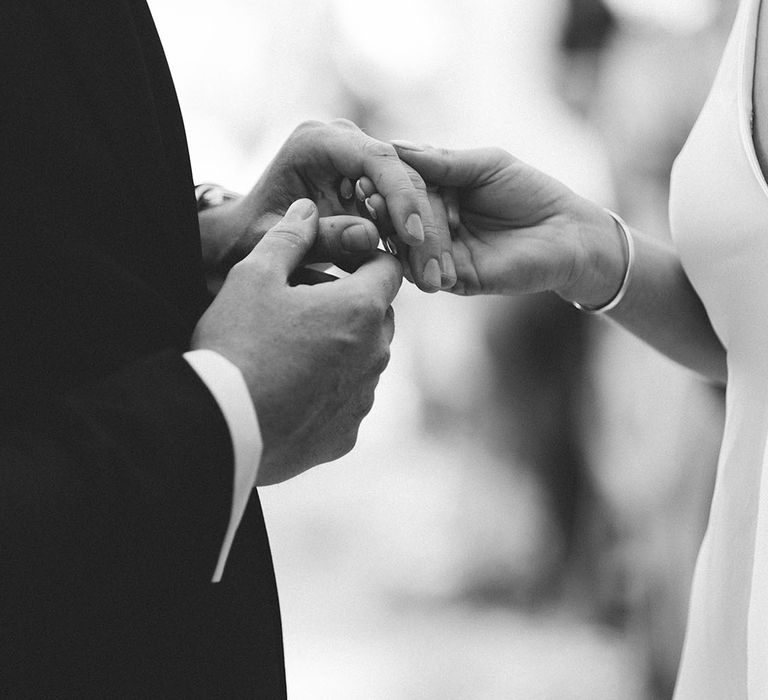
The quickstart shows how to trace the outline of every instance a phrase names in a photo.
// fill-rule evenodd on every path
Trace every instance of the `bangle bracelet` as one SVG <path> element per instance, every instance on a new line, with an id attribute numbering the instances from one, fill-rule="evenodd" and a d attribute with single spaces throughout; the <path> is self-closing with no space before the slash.
<path id="1" fill-rule="evenodd" d="M 634 262 L 635 254 L 635 249 L 633 237 L 629 228 L 625 221 L 616 213 L 608 209 L 604 210 L 613 218 L 619 230 L 621 231 L 626 250 L 626 265 L 621 284 L 615 295 L 602 305 L 592 306 L 573 301 L 571 304 L 580 311 L 590 314 L 602 314 L 616 308 L 623 299 L 627 291 Z"/>

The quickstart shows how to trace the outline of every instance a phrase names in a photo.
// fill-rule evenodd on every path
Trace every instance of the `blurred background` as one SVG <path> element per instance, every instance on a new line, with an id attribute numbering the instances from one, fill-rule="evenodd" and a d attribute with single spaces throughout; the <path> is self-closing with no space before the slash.
<path id="1" fill-rule="evenodd" d="M 722 394 L 607 322 L 584 316 L 552 296 L 468 299 L 422 293 L 406 285 L 395 302 L 398 329 L 393 354 L 353 454 L 281 485 L 261 490 L 275 561 L 283 615 L 289 696 L 292 700 L 637 699 L 670 698 L 680 652 L 693 562 L 706 521 L 722 422 Z M 733 17 L 737 0 L 392 0 L 370 9 L 348 0 L 149 0 L 176 80 L 187 127 L 195 179 L 247 191 L 293 128 L 304 119 L 350 118 L 379 139 L 399 138 L 453 147 L 500 145 L 659 237 L 667 237 L 667 173 L 706 95 Z"/>

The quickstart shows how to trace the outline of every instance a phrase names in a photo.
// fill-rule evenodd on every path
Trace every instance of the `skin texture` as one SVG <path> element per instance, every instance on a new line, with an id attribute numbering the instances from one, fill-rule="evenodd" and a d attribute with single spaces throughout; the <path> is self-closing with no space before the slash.
<path id="1" fill-rule="evenodd" d="M 291 286 L 289 279 L 304 261 L 318 238 L 318 209 L 310 200 L 302 199 L 290 206 L 284 218 L 278 221 L 243 260 L 233 266 L 216 298 L 199 322 L 192 337 L 192 347 L 215 350 L 239 367 L 249 388 L 259 419 L 264 445 L 259 472 L 259 485 L 281 482 L 313 466 L 342 456 L 354 446 L 360 423 L 372 406 L 375 386 L 388 361 L 395 324 L 391 304 L 401 284 L 401 266 L 393 256 L 378 250 L 361 259 L 348 277 L 325 284 Z"/>
<path id="2" fill-rule="evenodd" d="M 440 226 L 451 231 L 457 279 L 452 291 L 459 294 L 519 294 L 552 290 L 567 300 L 596 306 L 610 299 L 619 287 L 627 265 L 621 237 L 611 216 L 599 206 L 575 194 L 563 184 L 497 148 L 456 151 L 408 145 L 397 147 L 401 158 L 418 171 L 433 194 L 434 216 Z M 674 248 L 634 232 L 636 256 L 625 298 L 609 316 L 671 358 L 717 382 L 726 381 L 725 352 L 711 326 L 703 305 L 689 282 Z"/>
<path id="3" fill-rule="evenodd" d="M 450 250 L 450 237 L 434 220 L 423 180 L 414 169 L 408 167 L 399 159 L 393 146 L 373 139 L 348 120 L 337 120 L 329 123 L 305 122 L 292 133 L 251 191 L 241 200 L 203 213 L 200 218 L 204 260 L 211 276 L 221 281 L 231 266 L 246 256 L 268 229 L 277 223 L 292 202 L 300 198 L 311 198 L 318 207 L 320 222 L 316 244 L 306 262 L 333 262 L 344 269 L 355 266 L 358 256 L 375 248 L 379 240 L 379 224 L 384 235 L 395 237 L 410 254 L 416 283 L 426 292 L 451 287 L 456 276 L 438 274 L 437 281 L 424 274 L 427 263 L 443 265 L 444 253 Z M 373 222 L 369 211 L 355 195 L 351 183 L 363 176 L 374 183 L 381 201 L 385 203 L 388 214 L 385 222 Z"/>

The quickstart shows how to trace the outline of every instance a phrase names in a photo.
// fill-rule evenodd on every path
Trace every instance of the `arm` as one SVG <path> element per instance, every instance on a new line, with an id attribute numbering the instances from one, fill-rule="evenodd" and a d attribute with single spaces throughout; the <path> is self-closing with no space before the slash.
<path id="1" fill-rule="evenodd" d="M 444 228 L 455 218 L 452 235 L 458 282 L 452 291 L 461 294 L 517 294 L 551 290 L 568 300 L 597 306 L 612 297 L 619 288 L 627 262 L 616 223 L 601 207 L 578 196 L 559 182 L 499 149 L 448 151 L 396 143 L 400 156 L 420 173 L 429 186 L 440 187 L 442 196 L 432 196 L 433 207 Z M 726 381 L 725 352 L 713 330 L 701 302 L 685 274 L 675 250 L 638 234 L 636 238 L 636 257 L 625 299 L 609 316 L 666 355 L 713 380 Z"/>
<path id="2" fill-rule="evenodd" d="M 175 351 L 150 356 L 61 399 L 51 398 L 46 408 L 5 419 L 0 436 L 0 526 L 4 563 L 12 576 L 4 580 L 9 586 L 87 579 L 90 587 L 118 585 L 126 590 L 167 582 L 209 581 L 219 558 L 232 507 L 232 448 L 226 423 L 217 403 L 189 364 Z M 305 199 L 304 209 L 294 208 L 229 275 L 219 295 L 197 324 L 192 341 L 192 350 L 214 350 L 239 368 L 258 412 L 264 447 L 258 474 L 259 484 L 276 483 L 348 452 L 355 443 L 359 424 L 372 405 L 375 386 L 387 360 L 394 327 L 390 304 L 400 284 L 400 267 L 392 257 L 380 252 L 363 261 L 349 277 L 331 284 L 290 286 L 288 278 L 313 244 L 317 229 L 317 209 Z"/>
<path id="3" fill-rule="evenodd" d="M 115 581 L 126 591 L 152 582 L 210 580 L 226 529 L 231 493 L 231 450 L 227 430 L 216 403 L 187 363 L 173 350 L 138 361 L 109 376 L 60 399 L 52 398 L 44 410 L 3 421 L 1 444 L 0 528 L 6 584 L 18 581 L 33 585 L 81 576 L 98 590 L 100 582 Z"/>
<path id="4" fill-rule="evenodd" d="M 634 231 L 635 257 L 626 294 L 620 304 L 608 314 L 612 319 L 667 356 L 713 381 L 724 384 L 727 379 L 726 356 L 725 351 L 714 331 L 701 301 L 685 273 L 677 253 L 672 246 Z M 598 304 L 609 298 L 618 285 L 617 279 L 622 275 L 626 262 L 623 253 L 616 254 L 616 222 L 597 207 L 590 222 L 583 225 L 584 257 L 591 261 L 604 260 L 584 265 L 584 277 L 579 285 L 558 292 L 568 301 L 589 301 Z"/>

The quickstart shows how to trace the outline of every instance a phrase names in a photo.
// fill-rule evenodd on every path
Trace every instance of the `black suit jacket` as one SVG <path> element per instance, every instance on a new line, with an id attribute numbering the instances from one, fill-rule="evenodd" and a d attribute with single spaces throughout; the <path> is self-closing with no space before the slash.
<path id="1" fill-rule="evenodd" d="M 206 301 L 195 205 L 183 125 L 168 69 L 149 11 L 143 0 L 5 0 L 0 25 L 0 528 L 0 697 L 284 697 L 285 690 L 279 613 L 270 553 L 258 499 L 253 493 L 220 584 L 210 583 L 229 517 L 232 488 L 232 450 L 227 428 L 214 400 L 181 356 Z"/>

